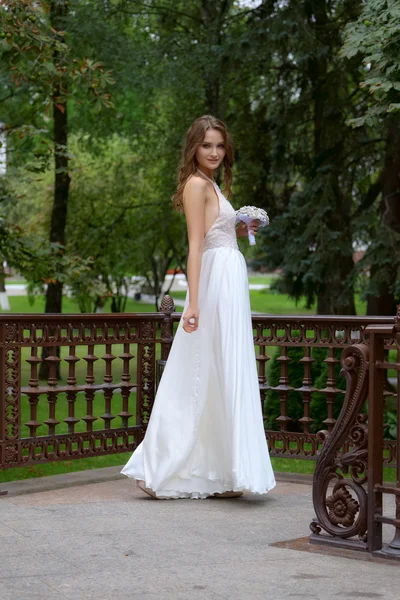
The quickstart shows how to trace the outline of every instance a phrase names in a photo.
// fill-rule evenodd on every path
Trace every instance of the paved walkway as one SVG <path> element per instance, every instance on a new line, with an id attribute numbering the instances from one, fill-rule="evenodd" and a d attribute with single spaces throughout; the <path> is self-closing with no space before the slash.
<path id="1" fill-rule="evenodd" d="M 272 543 L 306 536 L 313 511 L 310 485 L 281 482 L 267 497 L 246 495 L 240 499 L 225 500 L 217 499 L 156 501 L 142 494 L 129 479 L 117 479 L 108 481 L 21 495 L 13 495 L 13 484 L 1 484 L 9 489 L 9 496 L 0 499 L 0 599 L 5 600 L 52 600 L 63 599 L 86 600 L 198 600 L 264 600 L 305 599 L 315 600 L 372 599 L 397 600 L 400 587 L 400 564 L 369 561 L 358 553 L 357 560 L 271 546 Z"/>

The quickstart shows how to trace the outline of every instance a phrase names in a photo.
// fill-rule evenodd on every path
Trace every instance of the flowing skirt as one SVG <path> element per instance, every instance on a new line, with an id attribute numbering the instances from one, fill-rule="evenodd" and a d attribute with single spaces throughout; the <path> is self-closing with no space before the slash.
<path id="1" fill-rule="evenodd" d="M 203 253 L 199 287 L 199 299 L 200 317 L 198 330 L 189 334 L 183 330 L 181 318 L 159 386 L 144 439 L 121 471 L 126 476 L 141 480 L 161 498 L 205 498 L 217 492 L 246 490 L 259 494 L 267 493 L 275 484 L 264 431 L 254 347 L 246 262 L 240 250 L 228 247 L 210 248 Z M 189 303 L 189 292 L 186 297 L 185 310 Z"/>

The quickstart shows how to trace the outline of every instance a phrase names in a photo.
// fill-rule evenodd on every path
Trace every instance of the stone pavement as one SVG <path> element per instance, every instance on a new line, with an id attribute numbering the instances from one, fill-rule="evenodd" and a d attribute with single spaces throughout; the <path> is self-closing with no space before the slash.
<path id="1" fill-rule="evenodd" d="M 246 495 L 239 499 L 176 500 L 158 501 L 142 494 L 133 481 L 124 478 L 15 496 L 10 483 L 8 496 L 0 498 L 0 600 L 121 600 L 130 599 L 157 600 L 222 600 L 280 600 L 302 598 L 313 600 L 375 599 L 394 600 L 399 598 L 400 580 L 400 563 L 372 561 L 358 554 L 356 559 L 275 547 L 271 543 L 307 536 L 309 523 L 313 515 L 310 485 L 278 481 L 277 488 L 266 496 Z"/>

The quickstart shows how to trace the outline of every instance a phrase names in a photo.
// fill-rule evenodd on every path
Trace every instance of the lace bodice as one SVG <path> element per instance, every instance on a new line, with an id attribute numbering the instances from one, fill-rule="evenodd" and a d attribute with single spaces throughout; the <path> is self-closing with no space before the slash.
<path id="1" fill-rule="evenodd" d="M 219 215 L 208 231 L 204 239 L 203 252 L 211 248 L 224 247 L 231 247 L 237 249 L 239 248 L 236 236 L 236 230 L 235 226 L 236 218 L 236 212 L 229 201 L 224 196 L 216 182 L 206 176 L 203 172 L 199 170 L 202 176 L 213 184 L 219 199 Z"/>

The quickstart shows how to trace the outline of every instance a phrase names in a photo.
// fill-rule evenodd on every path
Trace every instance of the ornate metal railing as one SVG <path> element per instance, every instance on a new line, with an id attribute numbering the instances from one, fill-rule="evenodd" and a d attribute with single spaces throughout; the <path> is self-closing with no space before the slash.
<path id="1" fill-rule="evenodd" d="M 317 461 L 313 484 L 313 499 L 316 516 L 310 526 L 312 532 L 310 542 L 367 551 L 383 556 L 400 559 L 400 444 L 396 449 L 396 481 L 394 485 L 384 484 L 382 456 L 384 452 L 384 418 L 385 398 L 388 394 L 387 388 L 388 372 L 396 373 L 398 391 L 400 388 L 400 307 L 395 324 L 370 325 L 366 328 L 364 342 L 348 347 L 343 351 L 341 360 L 344 374 L 347 380 L 346 394 L 341 413 L 331 432 L 319 432 L 324 442 Z M 383 495 L 395 496 L 395 517 L 383 513 Z M 394 538 L 390 543 L 383 545 L 382 524 L 395 526 Z M 400 432 L 400 394 L 397 393 L 396 432 L 398 441 Z M 361 410 L 368 397 L 368 418 Z M 395 352 L 391 355 L 386 352 L 387 347 L 395 347 Z M 347 451 L 340 450 L 347 441 Z"/>
<path id="2" fill-rule="evenodd" d="M 143 437 L 155 394 L 157 350 L 160 360 L 166 360 L 172 342 L 173 304 L 167 297 L 163 303 L 163 313 L 93 315 L 22 315 L 0 316 L 0 380 L 1 384 L 0 417 L 0 468 L 66 459 L 88 457 L 134 450 Z M 43 361 L 48 364 L 49 375 L 46 382 L 39 381 L 39 367 Z M 61 371 L 62 380 L 56 376 Z"/>
<path id="3" fill-rule="evenodd" d="M 0 433 L 0 468 L 58 460 L 86 457 L 134 450 L 143 437 L 154 399 L 157 385 L 173 339 L 173 330 L 180 318 L 170 297 L 165 296 L 159 313 L 92 315 L 0 315 L 0 380 L 1 388 Z M 322 427 L 332 431 L 344 394 L 344 379 L 339 375 L 337 366 L 342 348 L 366 341 L 366 327 L 371 324 L 383 325 L 386 319 L 357 317 L 313 317 L 254 315 L 253 320 L 255 346 L 261 399 L 270 449 L 272 456 L 314 459 L 322 442 L 315 432 Z M 384 451 L 385 463 L 393 465 L 395 461 L 395 442 L 387 440 Z M 48 365 L 47 381 L 39 380 L 39 369 L 42 361 Z M 267 373 L 267 364 L 272 359 L 276 384 Z M 319 386 L 312 371 L 319 359 Z M 313 399 L 318 395 L 316 404 L 319 420 L 313 417 Z M 385 348 L 396 350 L 393 341 L 388 341 Z M 385 395 L 394 397 L 397 391 L 387 389 Z"/>
<path id="4" fill-rule="evenodd" d="M 253 315 L 254 338 L 259 376 L 261 400 L 271 456 L 302 459 L 315 459 L 324 439 L 317 433 L 322 429 L 332 431 L 344 399 L 346 383 L 345 373 L 340 370 L 340 356 L 345 348 L 362 343 L 368 344 L 367 328 L 371 326 L 387 326 L 388 318 L 382 317 L 312 316 L 282 316 Z M 394 467 L 396 462 L 396 441 L 388 439 L 384 441 L 383 459 L 385 466 Z M 393 338 L 385 340 L 385 354 L 392 355 L 400 363 L 400 352 Z M 385 401 L 394 403 L 398 395 L 398 387 L 386 380 Z M 269 417 L 269 405 L 275 397 L 279 398 L 279 413 L 272 423 Z M 274 372 L 277 385 L 273 385 L 273 372 L 267 376 L 266 363 L 271 360 L 279 364 L 279 373 Z M 343 440 L 342 450 L 346 450 L 349 440 Z M 319 367 L 315 372 L 317 362 Z"/>
<path id="5" fill-rule="evenodd" d="M 328 316 L 278 316 L 253 314 L 255 357 L 258 367 L 260 395 L 271 456 L 307 459 L 318 459 L 314 484 L 314 501 L 317 518 L 312 525 L 312 541 L 338 544 L 376 551 L 380 549 L 382 522 L 400 524 L 399 488 L 383 485 L 383 466 L 400 467 L 399 448 L 394 439 L 384 440 L 384 402 L 399 410 L 400 347 L 394 319 L 389 324 L 387 318 Z M 52 461 L 133 451 L 143 438 L 161 374 L 173 340 L 173 334 L 181 315 L 175 312 L 172 298 L 165 296 L 159 313 L 91 315 L 0 315 L 0 469 Z M 381 515 L 381 505 L 383 493 L 395 494 L 397 504 L 397 522 Z M 364 407 L 369 387 L 369 433 L 367 446 L 367 424 Z M 46 382 L 39 378 L 40 367 L 44 364 L 48 372 Z M 396 553 L 400 542 L 396 537 L 391 549 Z"/>

